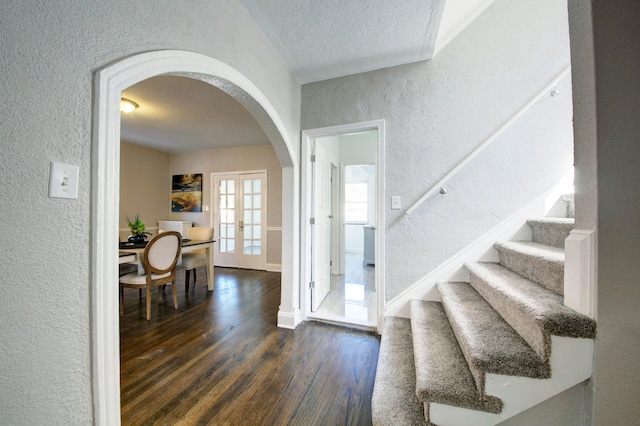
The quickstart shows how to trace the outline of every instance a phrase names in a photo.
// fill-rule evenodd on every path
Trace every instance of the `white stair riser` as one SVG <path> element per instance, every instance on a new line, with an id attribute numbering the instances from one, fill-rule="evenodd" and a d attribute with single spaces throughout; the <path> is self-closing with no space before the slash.
<path id="1" fill-rule="evenodd" d="M 580 339 L 552 336 L 552 349 L 551 358 L 552 378 L 543 380 L 488 374 L 486 376 L 485 388 L 487 394 L 501 398 L 504 403 L 503 411 L 499 414 L 491 414 L 457 407 L 434 403 L 430 404 L 430 418 L 431 422 L 440 426 L 452 425 L 487 426 L 497 424 L 526 410 L 557 394 L 578 384 L 588 379 L 592 373 L 592 360 L 594 344 L 593 339 Z"/>
<path id="2" fill-rule="evenodd" d="M 560 248 L 564 248 L 564 242 L 568 236 L 571 229 L 564 228 L 555 228 L 551 226 L 532 225 L 532 241 L 551 246 Z"/>

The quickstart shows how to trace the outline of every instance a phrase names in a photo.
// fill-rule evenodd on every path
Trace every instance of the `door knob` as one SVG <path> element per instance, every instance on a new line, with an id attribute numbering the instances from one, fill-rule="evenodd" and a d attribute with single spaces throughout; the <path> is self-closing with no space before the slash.
<path id="1" fill-rule="evenodd" d="M 239 223 L 239 229 L 242 231 L 244 227 L 244 224 L 242 220 L 240 220 Z"/>

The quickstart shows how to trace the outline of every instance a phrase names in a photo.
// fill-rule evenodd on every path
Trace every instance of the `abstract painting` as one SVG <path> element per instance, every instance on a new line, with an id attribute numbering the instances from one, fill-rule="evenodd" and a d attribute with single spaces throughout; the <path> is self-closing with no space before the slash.
<path id="1" fill-rule="evenodd" d="M 202 174 L 184 174 L 180 175 L 172 175 L 171 212 L 202 212 Z"/>

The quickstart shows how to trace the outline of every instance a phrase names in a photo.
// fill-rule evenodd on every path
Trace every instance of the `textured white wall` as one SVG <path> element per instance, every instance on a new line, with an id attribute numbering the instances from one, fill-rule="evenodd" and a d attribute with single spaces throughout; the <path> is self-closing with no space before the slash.
<path id="1" fill-rule="evenodd" d="M 498 0 L 430 62 L 402 66 L 302 86 L 302 128 L 306 129 L 378 119 L 386 119 L 386 204 L 389 209 L 391 195 L 401 195 L 403 208 L 407 208 L 497 129 L 568 65 L 570 61 L 566 2 L 554 0 L 531 2 L 524 0 Z M 391 299 L 532 199 L 555 184 L 572 165 L 571 86 L 568 77 L 559 84 L 560 96 L 544 98 L 479 156 L 449 182 L 447 195 L 430 200 L 409 217 L 400 218 L 402 211 L 386 210 L 386 300 Z"/>
<path id="2" fill-rule="evenodd" d="M 0 378 L 0 424 L 92 424 L 90 290 L 90 218 L 91 134 L 94 72 L 112 62 L 140 52 L 162 49 L 183 49 L 207 55 L 226 63 L 248 77 L 266 96 L 282 118 L 290 137 L 298 138 L 300 110 L 299 87 L 283 62 L 243 8 L 234 0 L 194 0 L 187 3 L 164 0 L 89 2 L 66 0 L 51 2 L 30 2 L 7 0 L 0 3 L 0 94 L 0 178 L 3 183 L 0 193 L 1 276 L 4 293 L 0 300 Z M 79 198 L 75 200 L 50 199 L 46 195 L 50 160 L 80 166 Z"/>
<path id="3" fill-rule="evenodd" d="M 640 162 L 640 45 L 640 32 L 637 25 L 640 20 L 640 4 L 635 0 L 608 2 L 570 0 L 572 51 L 576 84 L 574 91 L 576 139 L 576 222 L 588 229 L 597 229 L 597 315 L 598 326 L 594 360 L 594 375 L 588 388 L 592 395 L 593 416 L 591 424 L 637 424 L 640 417 L 640 406 L 637 401 L 640 378 L 638 355 L 640 348 L 640 328 L 637 314 L 640 301 L 640 287 L 638 277 L 640 253 Z"/>

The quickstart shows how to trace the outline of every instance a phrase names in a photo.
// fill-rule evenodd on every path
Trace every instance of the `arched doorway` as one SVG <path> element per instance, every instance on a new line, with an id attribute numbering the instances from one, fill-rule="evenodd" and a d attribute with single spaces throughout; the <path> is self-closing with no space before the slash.
<path id="1" fill-rule="evenodd" d="M 180 75 L 204 81 L 228 93 L 245 106 L 258 122 L 273 145 L 282 167 L 283 177 L 283 209 L 281 303 L 278 318 L 278 326 L 293 328 L 299 321 L 299 290 L 297 268 L 299 261 L 297 191 L 298 162 L 292 142 L 279 115 L 269 101 L 255 85 L 235 69 L 215 59 L 191 52 L 171 50 L 142 53 L 109 65 L 96 73 L 92 157 L 92 252 L 91 259 L 92 281 L 92 345 L 94 416 L 96 424 L 118 424 L 120 420 L 119 377 L 118 293 L 115 285 L 117 261 L 116 247 L 118 227 L 119 185 L 120 117 L 119 108 L 121 93 L 126 88 L 143 80 L 160 75 Z"/>

